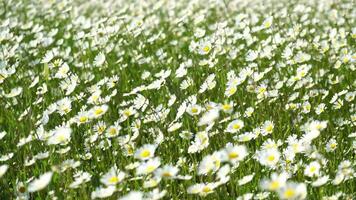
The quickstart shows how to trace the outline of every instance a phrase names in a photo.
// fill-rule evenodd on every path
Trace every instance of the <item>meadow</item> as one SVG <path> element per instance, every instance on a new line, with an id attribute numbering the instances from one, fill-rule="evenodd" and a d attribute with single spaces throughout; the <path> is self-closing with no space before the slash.
<path id="1" fill-rule="evenodd" d="M 0 200 L 91 199 L 145 200 L 171 199 L 244 200 L 254 199 L 319 200 L 356 200 L 356 104 L 356 1 L 350 0 L 129 0 L 0 0 Z"/>

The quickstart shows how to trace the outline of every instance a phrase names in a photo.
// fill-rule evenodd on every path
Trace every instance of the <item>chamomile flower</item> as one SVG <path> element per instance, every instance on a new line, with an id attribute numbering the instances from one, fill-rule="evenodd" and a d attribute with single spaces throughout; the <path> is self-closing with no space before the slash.
<path id="1" fill-rule="evenodd" d="M 106 185 L 107 186 L 111 185 L 115 185 L 123 181 L 126 175 L 125 173 L 118 169 L 117 168 L 116 166 L 113 166 L 108 172 L 101 177 L 100 182 Z"/>
<path id="2" fill-rule="evenodd" d="M 104 63 L 106 59 L 104 54 L 101 52 L 98 54 L 97 54 L 94 60 L 94 66 L 101 67 Z"/>
<path id="3" fill-rule="evenodd" d="M 229 114 L 233 112 L 234 105 L 233 102 L 228 102 L 230 103 L 225 103 L 220 106 L 220 108 L 223 112 L 228 113 L 229 113 Z"/>
<path id="4" fill-rule="evenodd" d="M 119 135 L 121 129 L 122 129 L 120 125 L 119 126 L 119 122 L 115 122 L 115 124 L 111 126 L 109 126 L 106 130 L 106 137 L 110 138 L 115 137 Z"/>
<path id="5" fill-rule="evenodd" d="M 111 185 L 107 187 L 97 187 L 91 194 L 91 199 L 100 198 L 106 198 L 112 196 L 115 191 L 116 191 L 116 187 Z"/>
<path id="6" fill-rule="evenodd" d="M 273 18 L 274 17 L 270 16 L 264 20 L 262 24 L 263 28 L 267 29 L 271 27 L 272 26 Z"/>
<path id="7" fill-rule="evenodd" d="M 320 162 L 314 161 L 312 162 L 308 165 L 305 167 L 304 174 L 309 177 L 319 176 L 321 165 L 318 163 Z"/>
<path id="8" fill-rule="evenodd" d="M 335 139 L 333 138 L 331 139 L 330 139 L 326 145 L 326 151 L 328 152 L 332 152 L 336 150 L 338 144 L 337 143 Z"/>
<path id="9" fill-rule="evenodd" d="M 156 149 L 156 145 L 151 144 L 147 144 L 143 146 L 137 150 L 136 151 L 134 157 L 137 159 L 143 160 L 147 160 L 155 156 L 154 155 Z"/>
<path id="10" fill-rule="evenodd" d="M 103 121 L 99 121 L 95 126 L 94 124 L 94 129 L 93 127 L 94 133 L 95 133 L 99 135 L 103 134 L 107 127 L 106 123 Z"/>
<path id="11" fill-rule="evenodd" d="M 225 91 L 225 96 L 229 97 L 235 94 L 237 90 L 237 87 L 233 85 L 234 86 L 228 86 Z"/>
<path id="12" fill-rule="evenodd" d="M 262 126 L 261 130 L 261 134 L 265 136 L 272 133 L 274 128 L 274 123 L 271 121 L 266 121 Z"/>
<path id="13" fill-rule="evenodd" d="M 70 112 L 72 108 L 71 106 L 71 102 L 73 102 L 67 97 L 66 97 L 62 99 L 58 101 L 57 102 L 57 108 L 58 112 L 60 115 L 64 115 Z"/>
<path id="14" fill-rule="evenodd" d="M 205 55 L 209 53 L 212 49 L 212 44 L 208 41 L 202 41 L 204 42 L 200 42 L 198 45 L 198 53 L 201 55 Z"/>
<path id="15" fill-rule="evenodd" d="M 31 192 L 35 192 L 44 189 L 50 182 L 52 178 L 53 172 L 47 172 L 45 173 L 38 177 L 40 178 L 34 180 L 29 183 L 28 187 L 28 191 Z"/>
<path id="16" fill-rule="evenodd" d="M 232 163 L 235 164 L 240 161 L 244 160 L 248 154 L 247 149 L 244 145 L 234 145 L 230 143 L 228 143 L 225 148 L 224 150 L 227 156 L 227 160 Z"/>
<path id="17" fill-rule="evenodd" d="M 192 116 L 199 115 L 202 110 L 201 106 L 200 106 L 196 104 L 193 105 L 191 104 L 187 106 L 186 111 L 188 114 Z"/>
<path id="18" fill-rule="evenodd" d="M 139 175 L 145 175 L 149 174 L 153 172 L 159 167 L 161 163 L 159 158 L 157 156 L 156 158 L 150 159 L 141 163 L 136 169 L 136 174 Z"/>
<path id="19" fill-rule="evenodd" d="M 329 177 L 328 175 L 324 175 L 326 176 L 319 177 L 317 180 L 313 181 L 311 185 L 314 187 L 319 187 L 325 184 L 329 181 Z"/>
<path id="20" fill-rule="evenodd" d="M 90 117 L 90 113 L 88 111 L 82 110 L 77 114 L 77 116 L 75 118 L 76 123 L 79 124 L 83 124 L 89 122 Z"/>
<path id="21" fill-rule="evenodd" d="M 1 165 L 0 168 L 0 178 L 5 174 L 8 169 L 9 166 L 5 164 L 3 165 Z"/>
<path id="22" fill-rule="evenodd" d="M 244 126 L 244 122 L 241 120 L 237 119 L 232 121 L 228 124 L 226 131 L 226 132 L 233 133 L 239 132 Z"/>
<path id="23" fill-rule="evenodd" d="M 199 165 L 198 170 L 198 174 L 201 175 L 205 175 L 212 172 L 213 173 L 217 171 L 220 168 L 223 156 L 221 152 L 216 152 L 211 155 L 206 156 L 204 157 Z"/>
<path id="24" fill-rule="evenodd" d="M 271 179 L 265 179 L 261 181 L 261 187 L 266 190 L 272 191 L 276 191 L 284 187 L 285 187 L 287 179 L 289 178 L 288 174 L 285 172 L 283 172 L 279 174 L 273 172 L 270 178 Z"/>
<path id="25" fill-rule="evenodd" d="M 142 192 L 136 191 L 132 191 L 130 192 L 124 196 L 119 198 L 119 200 L 143 200 L 144 194 Z"/>
<path id="26" fill-rule="evenodd" d="M 245 112 L 244 115 L 246 117 L 251 117 L 254 111 L 254 108 L 252 107 L 248 107 Z"/>
<path id="27" fill-rule="evenodd" d="M 191 194 L 198 194 L 202 196 L 205 196 L 209 194 L 214 192 L 214 189 L 218 186 L 214 183 L 209 183 L 205 184 L 203 183 L 199 183 L 201 184 L 197 184 L 190 186 L 187 190 L 187 192 Z"/>
<path id="28" fill-rule="evenodd" d="M 220 114 L 218 109 L 216 108 L 212 108 L 214 109 L 211 109 L 204 113 L 200 119 L 199 118 L 198 126 L 202 126 L 211 124 L 216 120 L 219 118 Z"/>
<path id="29" fill-rule="evenodd" d="M 105 104 L 99 106 L 95 106 L 89 111 L 91 119 L 92 118 L 99 118 L 107 112 L 108 108 L 109 107 Z"/>
<path id="30" fill-rule="evenodd" d="M 256 138 L 258 136 L 255 134 L 250 132 L 247 132 L 243 133 L 239 135 L 236 137 L 237 141 L 242 142 L 247 142 L 251 140 Z M 235 135 L 234 138 L 235 140 Z"/>
<path id="31" fill-rule="evenodd" d="M 257 159 L 261 164 L 269 167 L 274 168 L 276 167 L 280 159 L 281 154 L 280 153 L 278 150 L 279 149 L 266 149 L 268 150 L 263 150 L 258 152 L 257 155 Z"/>
<path id="32" fill-rule="evenodd" d="M 307 189 L 305 184 L 303 183 L 301 183 L 287 182 L 286 186 L 285 186 L 279 190 L 278 191 L 279 197 L 282 199 L 305 199 L 307 194 Z"/>
<path id="33" fill-rule="evenodd" d="M 47 143 L 47 144 L 52 145 L 58 145 L 56 144 L 64 145 L 68 143 L 70 141 L 71 137 L 72 129 L 69 127 L 61 126 L 63 127 L 58 127 L 55 129 L 51 131 L 51 136 L 48 138 Z"/>
<path id="34" fill-rule="evenodd" d="M 318 116 L 319 115 L 323 112 L 325 111 L 326 107 L 327 106 L 323 103 L 319 104 L 315 109 L 315 112 Z"/>
<path id="35" fill-rule="evenodd" d="M 179 170 L 176 166 L 170 165 L 166 165 L 161 168 L 160 168 L 155 171 L 155 175 L 156 177 L 165 178 L 175 178 L 179 171 Z"/>
<path id="36" fill-rule="evenodd" d="M 131 116 L 137 113 L 136 109 L 133 108 L 133 107 L 130 107 L 126 108 L 122 110 L 119 111 L 119 113 L 121 116 L 121 117 L 120 121 L 124 121 Z"/>

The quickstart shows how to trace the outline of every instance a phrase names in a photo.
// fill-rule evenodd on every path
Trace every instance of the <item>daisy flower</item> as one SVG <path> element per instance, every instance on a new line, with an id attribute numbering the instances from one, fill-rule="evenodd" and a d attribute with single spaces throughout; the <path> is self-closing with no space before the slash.
<path id="1" fill-rule="evenodd" d="M 154 155 L 156 149 L 156 145 L 150 144 L 146 144 L 140 148 L 135 152 L 134 157 L 137 159 L 143 160 L 147 160 L 155 156 Z"/>
<path id="2" fill-rule="evenodd" d="M 35 192 L 44 189 L 50 182 L 52 178 L 53 172 L 47 172 L 43 174 L 39 177 L 39 178 L 32 181 L 28 184 L 28 191 L 31 192 Z"/>
<path id="3" fill-rule="evenodd" d="M 101 177 L 100 182 L 106 185 L 107 186 L 111 185 L 115 185 L 121 182 L 122 182 L 126 175 L 125 173 L 118 169 L 117 168 L 116 166 L 113 166 L 108 172 Z"/>
<path id="4" fill-rule="evenodd" d="M 239 132 L 244 126 L 244 122 L 242 120 L 236 119 L 229 123 L 226 129 L 226 132 L 233 133 Z"/>

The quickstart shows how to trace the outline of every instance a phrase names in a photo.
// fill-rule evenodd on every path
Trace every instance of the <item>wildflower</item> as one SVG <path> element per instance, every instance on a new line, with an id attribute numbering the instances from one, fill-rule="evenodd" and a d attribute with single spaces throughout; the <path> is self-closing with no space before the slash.
<path id="1" fill-rule="evenodd" d="M 247 149 L 244 145 L 234 145 L 230 143 L 228 143 L 224 149 L 227 156 L 227 160 L 234 164 L 245 159 L 245 158 L 248 154 Z"/>
<path id="2" fill-rule="evenodd" d="M 104 104 L 103 105 L 97 106 L 95 106 L 89 111 L 91 119 L 92 118 L 98 118 L 105 114 L 107 111 L 108 110 L 108 106 Z"/>
<path id="3" fill-rule="evenodd" d="M 233 111 L 233 106 L 234 106 L 233 102 L 229 102 L 231 103 L 226 103 L 221 105 L 221 110 L 226 113 L 232 113 Z"/>
<path id="4" fill-rule="evenodd" d="M 157 169 L 155 172 L 156 177 L 169 178 L 174 178 L 177 174 L 179 171 L 180 170 L 176 167 L 172 165 L 166 165 L 161 168 Z"/>
<path id="5" fill-rule="evenodd" d="M 226 131 L 230 133 L 235 133 L 241 130 L 244 126 L 244 122 L 242 120 L 236 119 L 238 120 L 235 120 L 229 123 L 227 127 Z"/>
<path id="6" fill-rule="evenodd" d="M 209 53 L 211 51 L 212 47 L 211 43 L 207 41 L 203 42 L 200 42 L 199 44 L 199 48 L 198 53 L 201 55 L 205 55 Z"/>
<path id="7" fill-rule="evenodd" d="M 66 97 L 58 101 L 57 102 L 57 106 L 58 112 L 60 115 L 64 115 L 70 112 L 71 110 L 71 100 L 67 97 Z"/>
<path id="8" fill-rule="evenodd" d="M 278 164 L 280 157 L 280 152 L 276 149 L 266 149 L 268 150 L 259 151 L 257 154 L 257 158 L 259 162 L 263 165 L 273 168 Z"/>
<path id="9" fill-rule="evenodd" d="M 285 187 L 287 179 L 288 179 L 288 174 L 285 172 L 283 172 L 279 174 L 275 173 L 272 173 L 270 180 L 266 179 L 262 180 L 261 183 L 261 187 L 264 189 L 271 191 L 277 191 L 282 188 Z"/>
<path id="10" fill-rule="evenodd" d="M 306 176 L 312 177 L 315 176 L 319 176 L 319 172 L 321 167 L 320 164 L 316 161 L 311 162 L 309 165 L 308 164 L 305 168 L 304 173 Z"/>
<path id="11" fill-rule="evenodd" d="M 161 163 L 159 158 L 152 158 L 154 159 L 146 160 L 148 161 L 142 163 L 137 167 L 136 172 L 139 175 L 143 174 L 145 175 L 149 174 L 153 172 L 159 167 Z"/>
<path id="12" fill-rule="evenodd" d="M 101 52 L 98 54 L 97 54 L 94 60 L 94 65 L 98 67 L 102 66 L 104 64 L 105 60 L 106 59 L 104 54 Z"/>
<path id="13" fill-rule="evenodd" d="M 35 192 L 43 189 L 50 183 L 53 173 L 54 172 L 47 172 L 43 174 L 39 177 L 40 178 L 34 180 L 29 183 L 28 187 L 28 191 L 31 192 Z"/>
<path id="14" fill-rule="evenodd" d="M 337 143 L 335 139 L 333 138 L 334 139 L 330 139 L 326 145 L 326 150 L 327 152 L 331 152 L 336 150 L 338 144 Z"/>
<path id="15" fill-rule="evenodd" d="M 105 174 L 104 174 L 100 180 L 100 182 L 106 185 L 107 186 L 111 185 L 115 185 L 121 182 L 122 182 L 125 177 L 126 174 L 118 169 L 116 168 L 118 167 L 114 166 Z"/>
<path id="16" fill-rule="evenodd" d="M 262 25 L 263 27 L 263 28 L 267 29 L 271 27 L 272 26 L 273 18 L 274 17 L 270 16 L 264 20 L 262 24 L 264 25 Z"/>
<path id="17" fill-rule="evenodd" d="M 121 200 L 142 200 L 143 198 L 143 193 L 138 191 L 132 191 L 130 192 L 124 196 L 118 199 Z"/>
<path id="18" fill-rule="evenodd" d="M 192 116 L 199 115 L 202 109 L 199 105 L 189 105 L 186 110 L 188 114 Z"/>
<path id="19" fill-rule="evenodd" d="M 279 197 L 282 199 L 305 199 L 307 195 L 307 191 L 306 186 L 304 183 L 301 183 L 287 182 L 286 186 L 282 188 L 278 191 Z"/>
<path id="20" fill-rule="evenodd" d="M 154 153 L 156 149 L 156 145 L 151 144 L 147 144 L 143 146 L 136 151 L 134 156 L 135 156 L 136 159 L 145 160 L 147 160 L 153 157 L 154 155 Z"/>
<path id="21" fill-rule="evenodd" d="M 59 127 L 52 131 L 51 130 L 51 135 L 47 142 L 47 144 L 51 145 L 55 145 L 59 144 L 63 145 L 67 144 L 70 140 L 72 131 L 71 128 L 67 127 Z"/>
<path id="22" fill-rule="evenodd" d="M 204 157 L 199 165 L 198 170 L 198 174 L 201 175 L 205 175 L 212 172 L 214 173 L 215 172 L 219 169 L 222 161 L 222 156 L 221 152 L 215 152 L 214 154 L 210 155 Z"/>
<path id="23" fill-rule="evenodd" d="M 207 111 L 207 112 L 203 114 L 201 118 L 199 119 L 198 126 L 202 126 L 212 124 L 215 120 L 219 118 L 219 110 L 215 108 L 216 109 L 211 109 Z"/>
<path id="24" fill-rule="evenodd" d="M 261 129 L 262 136 L 263 134 L 264 136 L 272 133 L 274 128 L 274 123 L 270 121 L 266 121 L 263 125 Z"/>
<path id="25" fill-rule="evenodd" d="M 201 184 L 197 184 L 190 186 L 187 190 L 187 192 L 191 194 L 198 194 L 202 196 L 205 196 L 209 194 L 214 192 L 214 189 L 218 186 L 214 183 L 209 183 L 205 184 L 203 183 L 199 183 Z"/>
<path id="26" fill-rule="evenodd" d="M 0 178 L 5 174 L 8 169 L 9 166 L 5 164 L 4 164 L 0 166 Z"/>
<path id="27" fill-rule="evenodd" d="M 110 138 L 118 136 L 119 132 L 121 129 L 121 127 L 118 122 L 115 122 L 115 124 L 107 128 L 106 133 L 106 137 Z"/>
<path id="28" fill-rule="evenodd" d="M 91 194 L 91 199 L 100 198 L 106 198 L 112 196 L 113 193 L 115 192 L 116 188 L 115 186 L 109 186 L 107 187 L 97 187 Z"/>

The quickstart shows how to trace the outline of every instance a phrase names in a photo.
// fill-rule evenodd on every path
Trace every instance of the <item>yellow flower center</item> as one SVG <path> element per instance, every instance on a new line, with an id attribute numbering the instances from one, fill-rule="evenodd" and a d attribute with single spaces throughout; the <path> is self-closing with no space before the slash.
<path id="1" fill-rule="evenodd" d="M 275 156 L 273 155 L 269 155 L 267 159 L 269 159 L 267 160 L 271 162 L 275 160 Z"/>
<path id="2" fill-rule="evenodd" d="M 204 52 L 207 53 L 209 52 L 211 48 L 208 46 L 204 46 L 203 49 Z"/>
<path id="3" fill-rule="evenodd" d="M 226 104 L 222 106 L 223 110 L 227 110 L 231 109 L 231 105 L 230 104 Z"/>
<path id="4" fill-rule="evenodd" d="M 234 87 L 230 89 L 229 92 L 230 95 L 232 95 L 238 90 Z"/>
<path id="5" fill-rule="evenodd" d="M 116 128 L 110 128 L 109 133 L 111 135 L 116 135 L 117 133 L 117 132 Z"/>
<path id="6" fill-rule="evenodd" d="M 213 191 L 212 190 L 210 187 L 206 186 L 204 186 L 202 190 L 205 194 L 206 193 Z"/>
<path id="7" fill-rule="evenodd" d="M 171 177 L 172 175 L 172 174 L 168 172 L 166 172 L 162 173 L 162 176 L 165 177 Z"/>
<path id="8" fill-rule="evenodd" d="M 131 111 L 130 110 L 126 110 L 122 113 L 127 117 L 131 115 Z"/>
<path id="9" fill-rule="evenodd" d="M 239 154 L 236 152 L 232 152 L 230 153 L 229 154 L 229 159 L 234 159 L 239 157 Z"/>
<path id="10" fill-rule="evenodd" d="M 234 124 L 233 127 L 233 129 L 237 129 L 236 130 L 241 128 L 240 124 Z"/>
<path id="11" fill-rule="evenodd" d="M 315 172 L 316 171 L 316 167 L 314 166 L 313 165 L 310 169 L 311 172 Z"/>
<path id="12" fill-rule="evenodd" d="M 266 128 L 266 132 L 272 132 L 273 128 L 273 126 L 272 125 L 268 125 Z"/>
<path id="13" fill-rule="evenodd" d="M 344 57 L 343 60 L 344 63 L 346 63 L 350 60 L 349 59 L 348 57 Z"/>
<path id="14" fill-rule="evenodd" d="M 150 167 L 149 165 L 146 169 L 146 173 L 150 173 L 156 169 L 156 167 L 152 165 Z"/>
<path id="15" fill-rule="evenodd" d="M 101 108 L 99 108 L 95 110 L 95 115 L 99 115 L 103 113 L 105 111 Z"/>
<path id="16" fill-rule="evenodd" d="M 260 88 L 259 89 L 259 93 L 264 93 L 266 90 L 267 89 L 262 87 Z"/>
<path id="17" fill-rule="evenodd" d="M 280 186 L 279 182 L 277 181 L 273 181 L 272 183 L 271 181 L 270 188 L 271 190 L 275 190 L 279 188 Z"/>
<path id="18" fill-rule="evenodd" d="M 116 176 L 114 176 L 110 178 L 109 181 L 111 183 L 115 183 L 119 182 L 119 178 Z"/>
<path id="19" fill-rule="evenodd" d="M 66 113 L 70 112 L 70 109 L 67 107 L 62 110 Z"/>
<path id="20" fill-rule="evenodd" d="M 64 135 L 60 134 L 60 136 L 59 134 L 57 138 L 59 142 L 64 142 L 66 139 Z"/>
<path id="21" fill-rule="evenodd" d="M 266 22 L 265 24 L 265 28 L 269 28 L 271 26 L 271 22 Z"/>
<path id="22" fill-rule="evenodd" d="M 317 124 L 316 127 L 317 130 L 321 130 L 322 129 L 322 125 L 321 124 Z"/>
<path id="23" fill-rule="evenodd" d="M 140 154 L 140 155 L 142 158 L 146 158 L 150 156 L 151 154 L 152 153 L 148 150 L 147 149 L 143 150 Z"/>
<path id="24" fill-rule="evenodd" d="M 287 198 L 291 198 L 295 196 L 296 192 L 292 189 L 288 189 L 284 192 L 284 196 Z"/>
<path id="25" fill-rule="evenodd" d="M 79 119 L 80 122 L 83 123 L 87 121 L 88 117 L 86 116 L 81 116 Z"/>
<path id="26" fill-rule="evenodd" d="M 98 133 L 101 134 L 104 132 L 106 127 L 104 126 L 99 126 L 98 129 Z"/>

